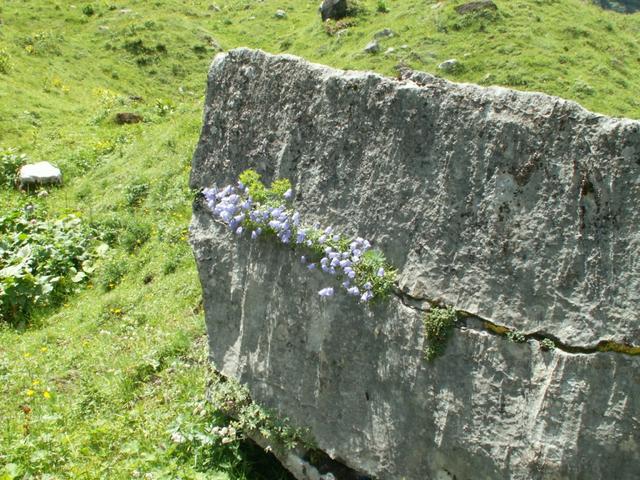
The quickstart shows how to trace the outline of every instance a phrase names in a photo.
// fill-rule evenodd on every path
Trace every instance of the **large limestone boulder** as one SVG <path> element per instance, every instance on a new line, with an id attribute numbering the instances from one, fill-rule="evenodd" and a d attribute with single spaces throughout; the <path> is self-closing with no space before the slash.
<path id="1" fill-rule="evenodd" d="M 216 57 L 209 73 L 203 129 L 193 162 L 191 187 L 199 188 L 230 183 L 246 168 L 255 168 L 267 178 L 288 177 L 294 185 L 296 207 L 309 225 L 317 222 L 372 240 L 399 269 L 398 291 L 387 301 L 368 307 L 344 295 L 325 300 L 316 294 L 327 283 L 320 273 L 310 274 L 291 251 L 274 242 L 247 240 L 231 234 L 214 220 L 201 200 L 195 201 L 191 237 L 202 285 L 212 360 L 220 371 L 245 383 L 256 400 L 312 431 L 317 447 L 355 470 L 379 479 L 636 478 L 640 467 L 640 356 L 640 238 L 640 122 L 592 114 L 577 104 L 541 94 L 450 83 L 425 74 L 409 73 L 400 81 L 369 73 L 342 72 L 293 58 L 240 49 Z M 424 359 L 423 318 L 431 302 L 445 303 L 470 316 L 460 322 L 443 356 L 430 363 Z M 514 343 L 501 334 L 506 328 L 525 333 L 525 343 Z M 538 340 L 554 339 L 557 349 L 548 352 Z"/>

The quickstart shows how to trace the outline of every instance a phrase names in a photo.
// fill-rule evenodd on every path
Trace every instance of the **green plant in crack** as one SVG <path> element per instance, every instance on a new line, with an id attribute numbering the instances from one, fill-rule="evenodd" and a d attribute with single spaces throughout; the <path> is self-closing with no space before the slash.
<path id="1" fill-rule="evenodd" d="M 425 358 L 429 361 L 433 360 L 444 353 L 447 342 L 452 335 L 454 326 L 457 319 L 456 313 L 452 307 L 432 307 L 424 318 L 424 331 L 426 343 L 424 350 Z"/>
<path id="2" fill-rule="evenodd" d="M 523 333 L 519 331 L 513 330 L 508 332 L 507 331 L 506 337 L 510 340 L 515 343 L 522 343 L 526 342 L 526 338 L 524 333 Z"/>
<path id="3" fill-rule="evenodd" d="M 231 378 L 227 378 L 211 370 L 209 378 L 208 399 L 215 411 L 224 413 L 227 417 L 222 424 L 212 429 L 212 434 L 217 437 L 222 444 L 226 444 L 243 439 L 253 433 L 257 433 L 267 439 L 273 439 L 276 443 L 276 448 L 291 449 L 301 446 L 311 446 L 313 442 L 307 429 L 294 427 L 288 418 L 280 418 L 274 413 L 253 402 L 247 388 Z"/>
<path id="4" fill-rule="evenodd" d="M 553 351 L 556 347 L 554 341 L 548 338 L 544 338 L 540 343 L 540 346 L 542 350 L 547 351 Z"/>

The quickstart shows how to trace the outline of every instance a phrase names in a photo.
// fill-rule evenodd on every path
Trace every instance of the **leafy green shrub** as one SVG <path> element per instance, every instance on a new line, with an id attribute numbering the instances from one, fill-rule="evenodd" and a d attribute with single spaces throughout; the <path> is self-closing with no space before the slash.
<path id="1" fill-rule="evenodd" d="M 60 45 L 63 41 L 63 37 L 59 34 L 48 31 L 44 31 L 35 34 L 27 36 L 21 39 L 20 43 L 27 53 L 34 55 L 61 55 L 62 51 Z"/>
<path id="2" fill-rule="evenodd" d="M 424 330 L 426 342 L 424 352 L 426 359 L 430 361 L 436 358 L 442 354 L 446 348 L 446 344 L 452 333 L 457 318 L 455 312 L 452 307 L 440 308 L 442 307 L 432 307 L 424 319 Z"/>
<path id="3" fill-rule="evenodd" d="M 0 149 L 0 187 L 10 188 L 14 187 L 17 176 L 17 173 L 21 166 L 27 163 L 28 159 L 25 154 L 20 154 L 14 149 L 10 148 L 4 150 Z"/>
<path id="4" fill-rule="evenodd" d="M 390 10 L 387 4 L 386 0 L 378 0 L 376 8 L 377 12 L 382 13 L 388 13 Z"/>
<path id="5" fill-rule="evenodd" d="M 596 93 L 595 89 L 589 84 L 579 79 L 573 83 L 572 91 L 577 97 L 581 98 L 585 96 L 590 96 Z"/>
<path id="6" fill-rule="evenodd" d="M 111 114 L 116 107 L 120 107 L 128 105 L 130 101 L 126 96 L 122 95 L 108 89 L 99 88 L 94 90 L 94 94 L 98 99 L 98 105 L 96 109 L 97 112 L 91 121 L 92 124 L 96 124 L 100 122 L 111 115 Z"/>
<path id="7" fill-rule="evenodd" d="M 157 63 L 160 59 L 160 55 L 166 55 L 168 52 L 166 45 L 159 43 L 154 47 L 150 47 L 145 44 L 143 39 L 138 38 L 133 40 L 125 42 L 122 46 L 125 50 L 136 58 L 136 63 L 140 66 L 148 66 Z"/>
<path id="8" fill-rule="evenodd" d="M 272 439 L 286 449 L 291 449 L 301 445 L 307 445 L 311 444 L 309 432 L 305 429 L 293 427 L 288 419 L 280 419 L 272 412 L 254 403 L 247 389 L 232 379 L 224 377 L 212 371 L 208 390 L 210 406 L 217 415 L 224 414 L 216 419 L 225 426 L 215 426 L 211 428 L 212 440 L 219 444 L 234 443 L 245 438 L 248 433 L 258 433 L 268 439 Z M 180 431 L 178 428 L 173 431 Z"/>
<path id="9" fill-rule="evenodd" d="M 95 9 L 93 5 L 89 4 L 83 6 L 82 11 L 83 14 L 87 16 L 93 16 L 95 13 Z"/>
<path id="10" fill-rule="evenodd" d="M 168 251 L 165 255 L 165 260 L 162 267 L 162 271 L 164 275 L 168 275 L 173 273 L 177 270 L 180 265 L 189 255 L 190 249 L 186 248 L 182 245 L 177 245 L 177 246 Z"/>
<path id="11" fill-rule="evenodd" d="M 129 253 L 133 253 L 138 248 L 147 242 L 151 236 L 151 225 L 145 222 L 137 220 L 132 217 L 127 217 L 123 223 L 123 229 L 120 234 L 119 243 Z"/>
<path id="12" fill-rule="evenodd" d="M 139 247 L 148 241 L 151 236 L 151 225 L 137 218 L 130 214 L 122 213 L 109 215 L 92 221 L 92 226 L 96 232 L 97 237 L 111 247 L 122 246 L 128 253 L 132 253 Z"/>
<path id="13" fill-rule="evenodd" d="M 125 188 L 125 192 L 126 202 L 128 206 L 134 208 L 139 207 L 146 197 L 149 191 L 149 183 L 136 183 L 129 185 Z"/>
<path id="14" fill-rule="evenodd" d="M 249 193 L 255 202 L 257 202 L 269 204 L 275 202 L 279 204 L 285 192 L 286 192 L 291 188 L 291 184 L 289 180 L 285 178 L 274 180 L 271 186 L 268 190 L 262 182 L 260 174 L 251 169 L 249 169 L 242 172 L 238 178 L 243 185 L 249 189 Z"/>
<path id="15" fill-rule="evenodd" d="M 95 283 L 105 291 L 113 290 L 122 280 L 129 270 L 129 265 L 125 256 L 121 255 L 115 255 L 103 264 L 97 273 Z"/>
<path id="16" fill-rule="evenodd" d="M 24 209 L 15 209 L 0 218 L 0 318 L 10 322 L 27 319 L 34 308 L 55 304 L 74 291 L 78 285 L 85 282 L 93 269 L 92 262 L 95 252 L 92 248 L 91 231 L 80 219 L 72 216 L 56 220 L 46 219 L 43 213 L 29 206 Z"/>
<path id="17" fill-rule="evenodd" d="M 111 247 L 116 246 L 118 242 L 119 234 L 123 227 L 122 219 L 118 215 L 112 214 L 98 219 L 94 219 L 91 223 L 91 225 L 100 240 L 104 242 Z"/>

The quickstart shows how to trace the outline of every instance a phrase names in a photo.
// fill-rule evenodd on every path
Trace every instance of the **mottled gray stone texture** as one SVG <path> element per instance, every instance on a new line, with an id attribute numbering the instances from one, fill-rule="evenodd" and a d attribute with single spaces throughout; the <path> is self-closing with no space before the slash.
<path id="1" fill-rule="evenodd" d="M 452 83 L 424 74 L 408 74 L 400 81 L 370 73 L 337 71 L 292 57 L 241 49 L 217 56 L 210 69 L 202 134 L 193 160 L 192 188 L 231 183 L 244 168 L 255 168 L 267 180 L 286 176 L 294 184 L 294 203 L 306 222 L 330 225 L 346 234 L 368 237 L 399 270 L 399 288 L 411 297 L 440 302 L 522 332 L 551 334 L 569 346 L 591 347 L 603 340 L 640 345 L 640 228 L 640 122 L 594 115 L 576 104 L 546 95 Z M 380 479 L 636 478 L 640 469 L 640 357 L 616 353 L 571 354 L 559 349 L 545 353 L 535 341 L 517 344 L 477 328 L 457 328 L 444 356 L 429 364 L 423 358 L 422 312 L 404 305 L 396 296 L 371 308 L 341 294 L 326 301 L 316 292 L 333 281 L 300 266 L 296 254 L 274 241 L 239 239 L 214 222 L 200 201 L 195 201 L 191 237 L 202 284 L 212 360 L 221 371 L 247 384 L 256 400 L 310 429 L 320 448 L 351 467 Z"/>

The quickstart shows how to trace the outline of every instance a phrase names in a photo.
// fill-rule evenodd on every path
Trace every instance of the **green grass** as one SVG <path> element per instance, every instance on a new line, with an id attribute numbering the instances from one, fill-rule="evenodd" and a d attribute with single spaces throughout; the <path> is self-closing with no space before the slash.
<path id="1" fill-rule="evenodd" d="M 173 444 L 169 433 L 177 422 L 204 430 L 208 420 L 196 413 L 203 400 L 206 371 L 203 318 L 195 266 L 186 239 L 192 194 L 186 186 L 191 157 L 199 133 L 207 68 L 217 50 L 243 46 L 304 56 L 312 61 L 349 69 L 368 69 L 392 76 L 400 64 L 460 81 L 502 85 L 560 95 L 601 113 L 640 118 L 640 15 L 619 15 L 578 0 L 497 0 L 499 14 L 460 18 L 452 9 L 459 3 L 404 0 L 387 0 L 388 13 L 377 12 L 377 0 L 359 1 L 358 12 L 341 35 L 329 35 L 319 20 L 317 0 L 244 1 L 236 0 L 205 1 L 175 0 L 70 3 L 65 1 L 3 0 L 0 15 L 0 150 L 14 148 L 34 161 L 49 160 L 62 168 L 66 183 L 42 200 L 0 187 L 0 213 L 25 201 L 36 201 L 54 217 L 73 212 L 96 227 L 112 247 L 87 288 L 58 307 L 37 313 L 25 329 L 0 326 L 0 478 L 128 478 L 149 473 L 154 478 L 261 478 L 243 447 L 213 448 Z M 381 40 L 381 54 L 372 55 L 361 52 L 374 33 L 390 27 L 397 35 Z M 121 111 L 143 115 L 144 123 L 118 126 L 112 118 Z M 443 74 L 436 66 L 448 58 L 457 58 L 463 67 L 454 74 Z M 285 20 L 273 17 L 277 8 L 287 11 Z M 272 471 L 263 478 L 278 478 Z"/>

